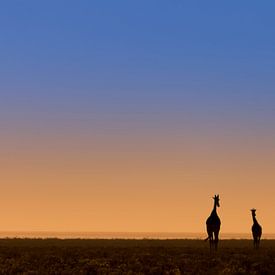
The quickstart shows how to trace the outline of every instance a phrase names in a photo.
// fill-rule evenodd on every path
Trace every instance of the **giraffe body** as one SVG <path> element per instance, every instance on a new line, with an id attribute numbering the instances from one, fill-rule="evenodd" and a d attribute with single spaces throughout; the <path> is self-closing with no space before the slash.
<path id="1" fill-rule="evenodd" d="M 253 244 L 255 249 L 258 249 L 259 247 L 261 237 L 262 233 L 262 228 L 258 222 L 256 218 L 256 209 L 251 209 L 252 213 L 252 215 L 253 223 L 252 228 Z"/>
<path id="2" fill-rule="evenodd" d="M 219 195 L 215 196 L 214 198 L 213 196 L 214 202 L 214 206 L 212 211 L 206 222 L 206 225 L 208 236 L 209 237 L 205 240 L 209 240 L 210 248 L 211 251 L 213 247 L 217 250 L 218 244 L 218 239 L 221 223 L 221 222 L 217 214 L 216 207 L 219 207 Z"/>

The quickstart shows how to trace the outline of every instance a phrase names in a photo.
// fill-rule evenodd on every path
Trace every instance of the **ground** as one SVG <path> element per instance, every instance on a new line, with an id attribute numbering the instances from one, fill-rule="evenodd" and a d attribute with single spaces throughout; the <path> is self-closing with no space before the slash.
<path id="1" fill-rule="evenodd" d="M 0 242 L 0 274 L 275 274 L 275 240 L 266 240 L 262 241 L 260 250 L 253 249 L 251 240 L 221 240 L 218 252 L 209 252 L 208 243 L 201 240 L 68 240 L 48 239 L 44 240 L 40 239 L 2 239 Z"/>

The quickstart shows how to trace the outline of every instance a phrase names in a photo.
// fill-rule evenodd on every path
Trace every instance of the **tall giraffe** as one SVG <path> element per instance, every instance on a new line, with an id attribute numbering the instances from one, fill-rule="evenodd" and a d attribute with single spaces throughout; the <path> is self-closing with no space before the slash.
<path id="1" fill-rule="evenodd" d="M 213 197 L 214 201 L 214 206 L 212 211 L 206 222 L 206 224 L 208 236 L 207 241 L 209 238 L 210 250 L 211 250 L 214 245 L 215 249 L 216 250 L 217 250 L 218 242 L 218 237 L 220 229 L 221 222 L 217 214 L 216 208 L 219 207 L 220 207 L 219 200 L 219 195 L 216 195 Z"/>
<path id="2" fill-rule="evenodd" d="M 254 243 L 253 241 L 254 247 L 254 248 L 258 249 L 259 248 L 260 240 L 262 233 L 262 228 L 256 219 L 256 209 L 251 209 L 253 222 L 252 228 L 252 232 Z"/>

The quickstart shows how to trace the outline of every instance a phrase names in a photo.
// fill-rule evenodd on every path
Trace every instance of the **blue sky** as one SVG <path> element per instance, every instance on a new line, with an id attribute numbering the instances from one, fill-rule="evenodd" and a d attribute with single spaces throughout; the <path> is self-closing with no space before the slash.
<path id="1" fill-rule="evenodd" d="M 0 72 L 2 121 L 24 121 L 35 125 L 43 123 L 51 128 L 53 122 L 63 124 L 65 119 L 75 124 L 75 120 L 91 118 L 107 124 L 113 123 L 118 119 L 156 123 L 163 128 L 177 120 L 175 127 L 188 127 L 179 122 L 187 117 L 197 126 L 208 124 L 222 125 L 232 123 L 264 128 L 268 132 L 273 132 L 273 127 L 275 96 L 274 89 L 275 55 L 274 4 L 271 0 L 263 3 L 255 1 L 184 1 L 175 0 L 169 1 L 13 1 L 1 3 L 0 10 Z"/>

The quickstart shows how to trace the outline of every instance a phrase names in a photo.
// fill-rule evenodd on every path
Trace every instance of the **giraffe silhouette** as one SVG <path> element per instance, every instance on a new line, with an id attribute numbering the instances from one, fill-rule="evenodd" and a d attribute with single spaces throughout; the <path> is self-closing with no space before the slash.
<path id="1" fill-rule="evenodd" d="M 254 248 L 257 249 L 259 248 L 260 240 L 262 233 L 262 228 L 258 222 L 256 218 L 256 209 L 251 209 L 253 222 L 252 229 L 253 240 Z"/>
<path id="2" fill-rule="evenodd" d="M 220 229 L 221 222 L 217 214 L 216 208 L 219 207 L 220 207 L 219 200 L 219 195 L 216 195 L 213 197 L 214 201 L 214 206 L 212 211 L 206 222 L 206 224 L 208 236 L 205 240 L 209 240 L 210 248 L 211 251 L 213 246 L 217 251 L 218 243 L 218 237 Z"/>

